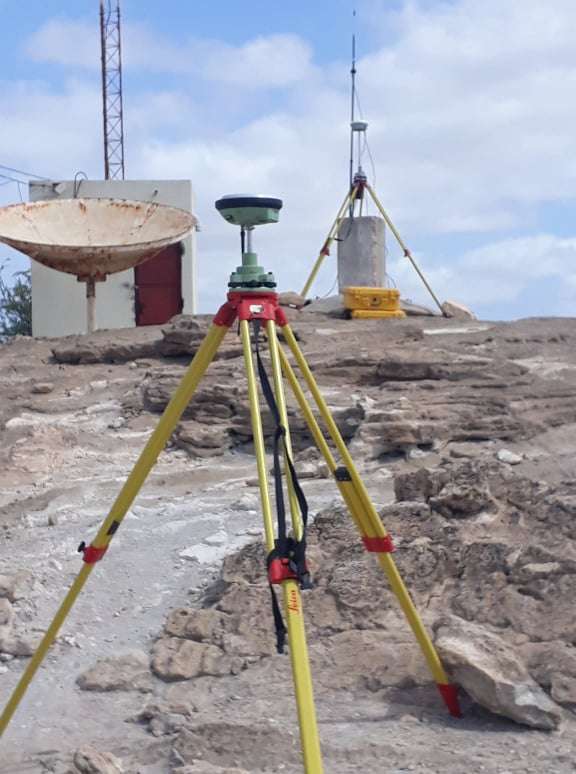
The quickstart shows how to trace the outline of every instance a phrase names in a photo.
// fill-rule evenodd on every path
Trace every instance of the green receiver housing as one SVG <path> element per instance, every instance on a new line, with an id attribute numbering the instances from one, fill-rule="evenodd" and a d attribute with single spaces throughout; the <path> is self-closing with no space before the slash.
<path id="1" fill-rule="evenodd" d="M 236 194 L 222 197 L 215 202 L 215 207 L 226 221 L 241 228 L 242 242 L 242 264 L 230 275 L 229 287 L 234 290 L 258 292 L 273 290 L 276 286 L 275 276 L 258 265 L 257 254 L 252 251 L 252 232 L 255 226 L 279 222 L 279 212 L 283 204 L 281 199 L 266 196 L 243 194 Z"/>

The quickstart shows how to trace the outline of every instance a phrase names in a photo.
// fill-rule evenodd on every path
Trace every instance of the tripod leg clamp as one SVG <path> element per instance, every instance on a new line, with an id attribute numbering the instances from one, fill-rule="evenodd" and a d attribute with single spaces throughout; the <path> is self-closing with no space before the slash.
<path id="1" fill-rule="evenodd" d="M 363 537 L 362 540 L 365 547 L 368 552 L 381 553 L 388 553 L 396 551 L 391 536 L 388 535 L 384 537 Z"/>
<path id="2" fill-rule="evenodd" d="M 91 545 L 87 546 L 83 541 L 78 548 L 78 552 L 83 554 L 83 561 L 88 564 L 93 564 L 102 559 L 108 548 L 108 546 L 98 547 Z"/>
<path id="3" fill-rule="evenodd" d="M 269 584 L 280 584 L 286 580 L 298 580 L 298 575 L 291 566 L 292 564 L 288 558 L 282 558 L 278 557 L 273 559 L 269 562 L 268 571 Z"/>

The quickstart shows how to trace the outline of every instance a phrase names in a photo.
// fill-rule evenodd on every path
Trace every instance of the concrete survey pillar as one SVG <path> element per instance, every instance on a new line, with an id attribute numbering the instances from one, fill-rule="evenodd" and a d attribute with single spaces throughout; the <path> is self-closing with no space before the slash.
<path id="1" fill-rule="evenodd" d="M 385 283 L 385 223 L 382 218 L 375 216 L 359 216 L 351 219 L 347 217 L 343 220 L 338 233 L 338 284 L 340 293 L 348 286 L 384 287 Z"/>

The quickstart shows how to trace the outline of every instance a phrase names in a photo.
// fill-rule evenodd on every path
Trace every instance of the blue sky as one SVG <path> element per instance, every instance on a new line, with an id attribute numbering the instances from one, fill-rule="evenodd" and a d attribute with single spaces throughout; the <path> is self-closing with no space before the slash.
<path id="1" fill-rule="evenodd" d="M 375 185 L 384 204 L 440 296 L 465 302 L 483 317 L 503 319 L 531 315 L 573 315 L 576 301 L 576 230 L 573 217 L 576 195 L 576 100 L 576 52 L 572 33 L 576 26 L 576 4 L 571 0 L 395 0 L 292 2 L 164 2 L 123 0 L 127 177 L 191 178 L 202 228 L 198 241 L 201 308 L 210 312 L 224 295 L 227 276 L 237 259 L 237 234 L 214 213 L 213 200 L 226 192 L 251 191 L 276 194 L 286 201 L 280 224 L 261 229 L 256 238 L 262 262 L 277 273 L 282 289 L 299 289 L 346 191 L 348 156 L 348 79 L 352 7 L 357 7 L 359 92 L 376 166 Z M 0 163 L 43 175 L 69 179 L 80 169 L 97 178 L 102 174 L 97 0 L 20 3 L 0 0 Z M 422 302 L 427 299 L 414 274 L 390 240 L 387 270 L 405 295 Z M 327 293 L 335 279 L 335 257 L 328 259 L 314 292 Z M 0 205 L 20 200 L 17 186 L 0 186 Z M 11 254 L 11 270 L 26 264 Z"/>

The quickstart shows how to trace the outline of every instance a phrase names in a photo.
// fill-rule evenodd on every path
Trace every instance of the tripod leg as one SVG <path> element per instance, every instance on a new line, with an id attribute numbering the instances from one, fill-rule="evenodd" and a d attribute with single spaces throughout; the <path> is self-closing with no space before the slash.
<path id="1" fill-rule="evenodd" d="M 361 513 L 362 506 L 353 489 L 344 485 L 346 483 L 339 480 L 336 474 L 338 466 L 313 412 L 299 383 L 292 367 L 284 352 L 279 347 L 279 353 L 282 369 L 289 382 L 306 422 L 318 448 L 325 460 L 331 474 L 336 477 L 336 481 L 344 500 L 355 523 L 359 530 L 362 531 L 362 525 L 359 520 L 357 514 Z"/>
<path id="2" fill-rule="evenodd" d="M 298 584 L 295 580 L 285 580 L 282 584 L 285 617 L 287 624 L 291 663 L 296 699 L 302 751 L 306 774 L 322 774 L 323 770 L 306 639 L 300 591 Z M 252 426 L 267 546 L 269 553 L 274 547 L 274 530 L 272 521 L 262 426 L 250 339 L 249 322 L 241 319 L 240 329 L 246 368 Z"/>
<path id="3" fill-rule="evenodd" d="M 311 431 L 330 469 L 335 475 L 340 490 L 367 549 L 378 554 L 378 560 L 420 646 L 432 674 L 450 714 L 459 717 L 460 713 L 455 686 L 450 684 L 437 652 L 420 617 L 390 553 L 393 549 L 391 540 L 372 502 L 337 426 L 321 394 L 310 369 L 289 326 L 285 325 L 283 329 L 284 336 L 318 408 L 330 435 L 344 463 L 344 468 L 337 468 L 335 461 L 287 359 L 282 357 L 283 366 Z"/>
<path id="4" fill-rule="evenodd" d="M 36 672 L 57 635 L 60 628 L 89 577 L 96 561 L 102 557 L 127 512 L 175 427 L 215 354 L 228 329 L 225 325 L 213 325 L 210 329 L 192 361 L 180 384 L 166 408 L 156 428 L 152 434 L 91 545 L 84 549 L 84 564 L 77 576 L 16 687 L 0 717 L 0 737 L 3 734 Z"/>
<path id="5" fill-rule="evenodd" d="M 282 378 L 282 371 L 280 363 L 279 349 L 275 321 L 267 321 L 266 330 L 271 360 L 276 401 L 282 425 L 286 429 L 285 442 L 285 456 L 284 460 L 293 531 L 297 540 L 301 540 L 302 532 L 302 525 L 299 507 L 287 462 L 287 456 L 293 458 L 285 397 Z"/>
<path id="6" fill-rule="evenodd" d="M 354 186 L 347 195 L 342 205 L 330 230 L 322 248 L 316 260 L 309 276 L 301 292 L 301 297 L 306 298 L 308 293 L 327 254 L 329 254 L 329 247 L 335 236 L 341 221 L 347 208 L 354 199 L 358 191 L 358 186 Z"/>
<path id="7" fill-rule="evenodd" d="M 405 255 L 408 258 L 416 272 L 441 312 L 443 316 L 446 316 L 439 300 L 432 289 L 426 278 L 413 257 L 410 250 L 408 249 L 387 213 L 382 205 L 373 189 L 370 185 L 366 184 L 366 187 L 370 194 L 375 204 L 386 223 L 392 232 Z"/>

